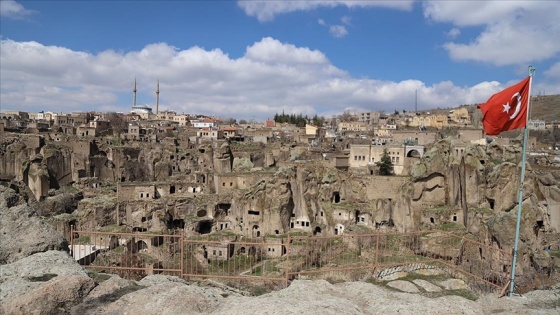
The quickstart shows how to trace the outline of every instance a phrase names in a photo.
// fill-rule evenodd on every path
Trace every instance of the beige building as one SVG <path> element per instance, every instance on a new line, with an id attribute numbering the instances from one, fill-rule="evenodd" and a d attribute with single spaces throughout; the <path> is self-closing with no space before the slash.
<path id="1" fill-rule="evenodd" d="M 457 124 L 465 125 L 469 125 L 472 123 L 471 118 L 471 117 L 467 108 L 465 107 L 461 107 L 457 109 L 455 109 L 450 111 L 449 118 L 451 121 Z"/>
<path id="2" fill-rule="evenodd" d="M 58 115 L 55 117 L 54 124 L 56 126 L 66 125 L 79 126 L 88 123 L 91 118 L 91 116 L 87 113 L 74 113 L 70 114 L 62 115 Z"/>
<path id="3" fill-rule="evenodd" d="M 85 137 L 94 137 L 98 136 L 107 131 L 111 129 L 111 125 L 109 121 L 97 120 L 99 121 L 91 121 L 78 127 L 76 133 L 78 136 Z"/>
<path id="4" fill-rule="evenodd" d="M 380 161 L 384 151 L 386 148 L 394 167 L 394 171 L 396 175 L 402 174 L 404 167 L 406 153 L 404 145 L 392 145 L 387 146 L 373 145 L 354 145 L 350 145 L 349 163 L 349 167 L 353 168 L 360 167 L 375 167 L 375 163 Z"/>
<path id="5" fill-rule="evenodd" d="M 177 123 L 182 127 L 188 126 L 190 122 L 189 117 L 188 115 L 175 115 L 172 120 Z"/>
<path id="6" fill-rule="evenodd" d="M 381 114 L 378 112 L 366 112 L 358 114 L 358 119 L 360 122 L 364 122 L 368 124 L 376 124 L 380 121 L 379 120 Z"/>
<path id="7" fill-rule="evenodd" d="M 434 115 L 422 115 L 413 117 L 409 122 L 409 126 L 414 127 L 431 127 L 439 129 L 443 129 L 449 125 L 447 116 L 442 114 L 436 114 L 438 115 L 432 114 Z"/>
<path id="8" fill-rule="evenodd" d="M 170 121 L 174 121 L 174 117 L 177 116 L 176 112 L 168 110 L 164 110 L 166 111 L 160 111 L 157 115 L 157 119 L 162 120 Z"/>
<path id="9" fill-rule="evenodd" d="M 318 127 L 314 126 L 315 125 L 306 124 L 305 129 L 305 135 L 310 136 L 317 136 L 318 132 Z"/>
<path id="10" fill-rule="evenodd" d="M 364 122 L 339 122 L 337 126 L 337 131 L 340 132 L 346 132 L 351 131 L 360 132 L 364 132 L 368 130 L 368 124 Z"/>
<path id="11" fill-rule="evenodd" d="M 423 146 L 437 141 L 438 133 L 430 131 L 394 131 L 393 134 L 393 142 L 403 144 L 405 143 L 410 144 L 414 144 Z"/>
<path id="12" fill-rule="evenodd" d="M 224 132 L 221 130 L 206 128 L 197 131 L 197 137 L 203 139 L 207 139 L 214 140 L 223 139 L 224 137 Z"/>

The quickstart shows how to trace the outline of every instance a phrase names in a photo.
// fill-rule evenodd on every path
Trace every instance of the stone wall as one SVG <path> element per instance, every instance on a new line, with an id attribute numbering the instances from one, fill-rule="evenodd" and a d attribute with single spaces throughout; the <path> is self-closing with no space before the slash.
<path id="1" fill-rule="evenodd" d="M 418 145 L 425 145 L 433 143 L 437 140 L 438 132 L 414 131 L 394 131 L 393 134 L 393 141 L 396 143 L 404 143 L 407 141 L 411 141 Z"/>
<path id="2" fill-rule="evenodd" d="M 409 177 L 401 176 L 373 176 L 369 178 L 367 190 L 367 200 L 385 199 L 389 199 L 396 200 L 399 195 L 399 191 L 402 186 L 409 181 Z"/>

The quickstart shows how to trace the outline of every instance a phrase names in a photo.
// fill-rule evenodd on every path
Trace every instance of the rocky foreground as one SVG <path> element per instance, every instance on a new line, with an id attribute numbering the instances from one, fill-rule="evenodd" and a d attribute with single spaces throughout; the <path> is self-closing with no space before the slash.
<path id="1" fill-rule="evenodd" d="M 460 281 L 454 280 L 437 281 L 415 280 L 398 280 L 374 284 L 366 282 L 349 282 L 333 284 L 323 280 L 294 280 L 288 288 L 258 296 L 250 296 L 245 292 L 209 281 L 198 283 L 190 283 L 177 277 L 158 275 L 146 277 L 139 281 L 126 280 L 114 275 L 86 273 L 65 251 L 50 251 L 37 253 L 0 267 L 0 314 L 229 314 L 396 314 L 560 314 L 560 287 L 544 291 L 534 291 L 522 296 L 498 298 L 496 294 L 477 295 L 461 287 Z"/>

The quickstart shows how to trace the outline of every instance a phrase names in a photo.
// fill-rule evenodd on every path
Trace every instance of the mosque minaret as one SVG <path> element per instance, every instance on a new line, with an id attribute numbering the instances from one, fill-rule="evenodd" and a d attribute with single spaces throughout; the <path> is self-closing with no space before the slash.
<path id="1" fill-rule="evenodd" d="M 136 83 L 136 77 L 134 81 L 133 94 L 133 107 L 136 106 L 136 94 L 137 90 Z"/>
<path id="2" fill-rule="evenodd" d="M 137 105 L 136 100 L 137 86 L 136 77 L 134 81 L 133 92 L 133 103 L 131 113 L 133 113 L 141 115 L 153 115 L 152 108 L 145 104 L 141 105 Z M 156 92 L 156 105 L 158 108 L 159 104 L 159 80 L 158 80 Z"/>
<path id="3" fill-rule="evenodd" d="M 160 114 L 159 113 L 159 95 L 160 91 L 159 90 L 159 79 L 157 80 L 156 95 L 156 115 Z"/>

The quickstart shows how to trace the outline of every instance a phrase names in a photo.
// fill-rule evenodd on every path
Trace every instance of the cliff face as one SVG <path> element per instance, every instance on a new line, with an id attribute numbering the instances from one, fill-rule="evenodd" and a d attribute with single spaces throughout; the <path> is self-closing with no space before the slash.
<path id="1" fill-rule="evenodd" d="M 49 189 L 55 189 L 89 178 L 96 178 L 101 181 L 116 182 L 165 181 L 171 176 L 188 174 L 197 172 L 202 173 L 213 172 L 215 164 L 219 172 L 231 172 L 234 157 L 226 144 L 216 150 L 216 155 L 212 145 L 200 146 L 196 148 L 180 148 L 158 143 L 142 143 L 118 144 L 107 143 L 102 140 L 88 140 L 76 139 L 63 142 L 49 141 L 46 144 L 43 136 L 31 135 L 2 135 L 0 146 L 0 179 L 7 181 L 11 180 L 25 182 L 35 194 L 37 201 L 45 198 Z M 30 177 L 30 167 L 35 175 L 38 169 L 44 170 L 43 175 L 47 178 Z M 40 153 L 40 159 L 36 158 Z"/>
<path id="2" fill-rule="evenodd" d="M 76 209 L 71 221 L 83 228 L 94 228 L 117 223 L 140 229 L 157 230 L 168 228 L 183 228 L 187 233 L 200 234 L 229 231 L 249 237 L 284 234 L 290 231 L 327 235 L 389 229 L 400 231 L 452 228 L 475 235 L 482 242 L 507 250 L 513 246 L 519 186 L 521 152 L 519 147 L 496 145 L 468 145 L 460 150 L 448 140 L 436 141 L 422 158 L 409 163 L 411 176 L 378 176 L 362 173 L 358 170 L 341 171 L 314 161 L 289 160 L 305 151 L 298 147 L 277 148 L 266 151 L 232 152 L 228 143 L 218 142 L 183 147 L 158 143 L 135 143 L 114 145 L 109 142 L 79 141 L 64 143 L 46 143 L 40 136 L 5 137 L 0 147 L 0 168 L 3 178 L 25 183 L 36 200 L 45 200 L 42 205 L 56 205 L 62 200 Z M 534 171 L 528 164 L 524 187 L 520 258 L 523 273 L 530 265 L 551 270 L 556 262 L 550 255 L 560 254 L 560 196 L 559 177 L 552 172 Z M 132 194 L 124 201 L 115 195 L 118 182 L 154 182 L 164 184 L 149 184 L 127 187 Z M 58 196 L 52 191 L 71 183 L 84 191 L 85 200 L 77 202 L 82 196 Z M 252 166 L 234 173 L 234 160 L 241 157 Z M 151 199 L 138 199 L 143 189 L 151 189 Z M 63 210 L 52 209 L 52 214 L 69 213 L 73 210 L 67 207 Z M 99 186 L 102 182 L 106 186 L 101 194 Z M 268 169 L 262 167 L 284 165 Z"/>
<path id="3" fill-rule="evenodd" d="M 440 141 L 433 146 L 413 168 L 411 181 L 402 187 L 401 202 L 397 207 L 398 211 L 410 211 L 421 225 L 433 226 L 442 221 L 437 212 L 447 208 L 449 214 L 455 214 L 450 221 L 462 222 L 468 232 L 477 236 L 480 241 L 508 250 L 513 248 L 518 204 L 518 197 L 521 168 L 521 155 L 520 148 L 502 146 L 495 144 L 484 146 L 475 145 L 467 146 L 463 154 L 452 154 L 453 148 L 449 141 Z M 554 259 L 550 254 L 560 252 L 560 189 L 558 175 L 534 170 L 527 164 L 525 175 L 520 237 L 520 248 L 518 254 L 520 265 L 519 274 L 529 279 L 535 270 L 552 272 L 554 264 L 558 264 L 558 259 Z M 463 220 L 452 220 L 461 216 Z M 437 198 L 429 198 L 437 194 Z M 438 199 L 440 204 L 434 204 Z"/>

